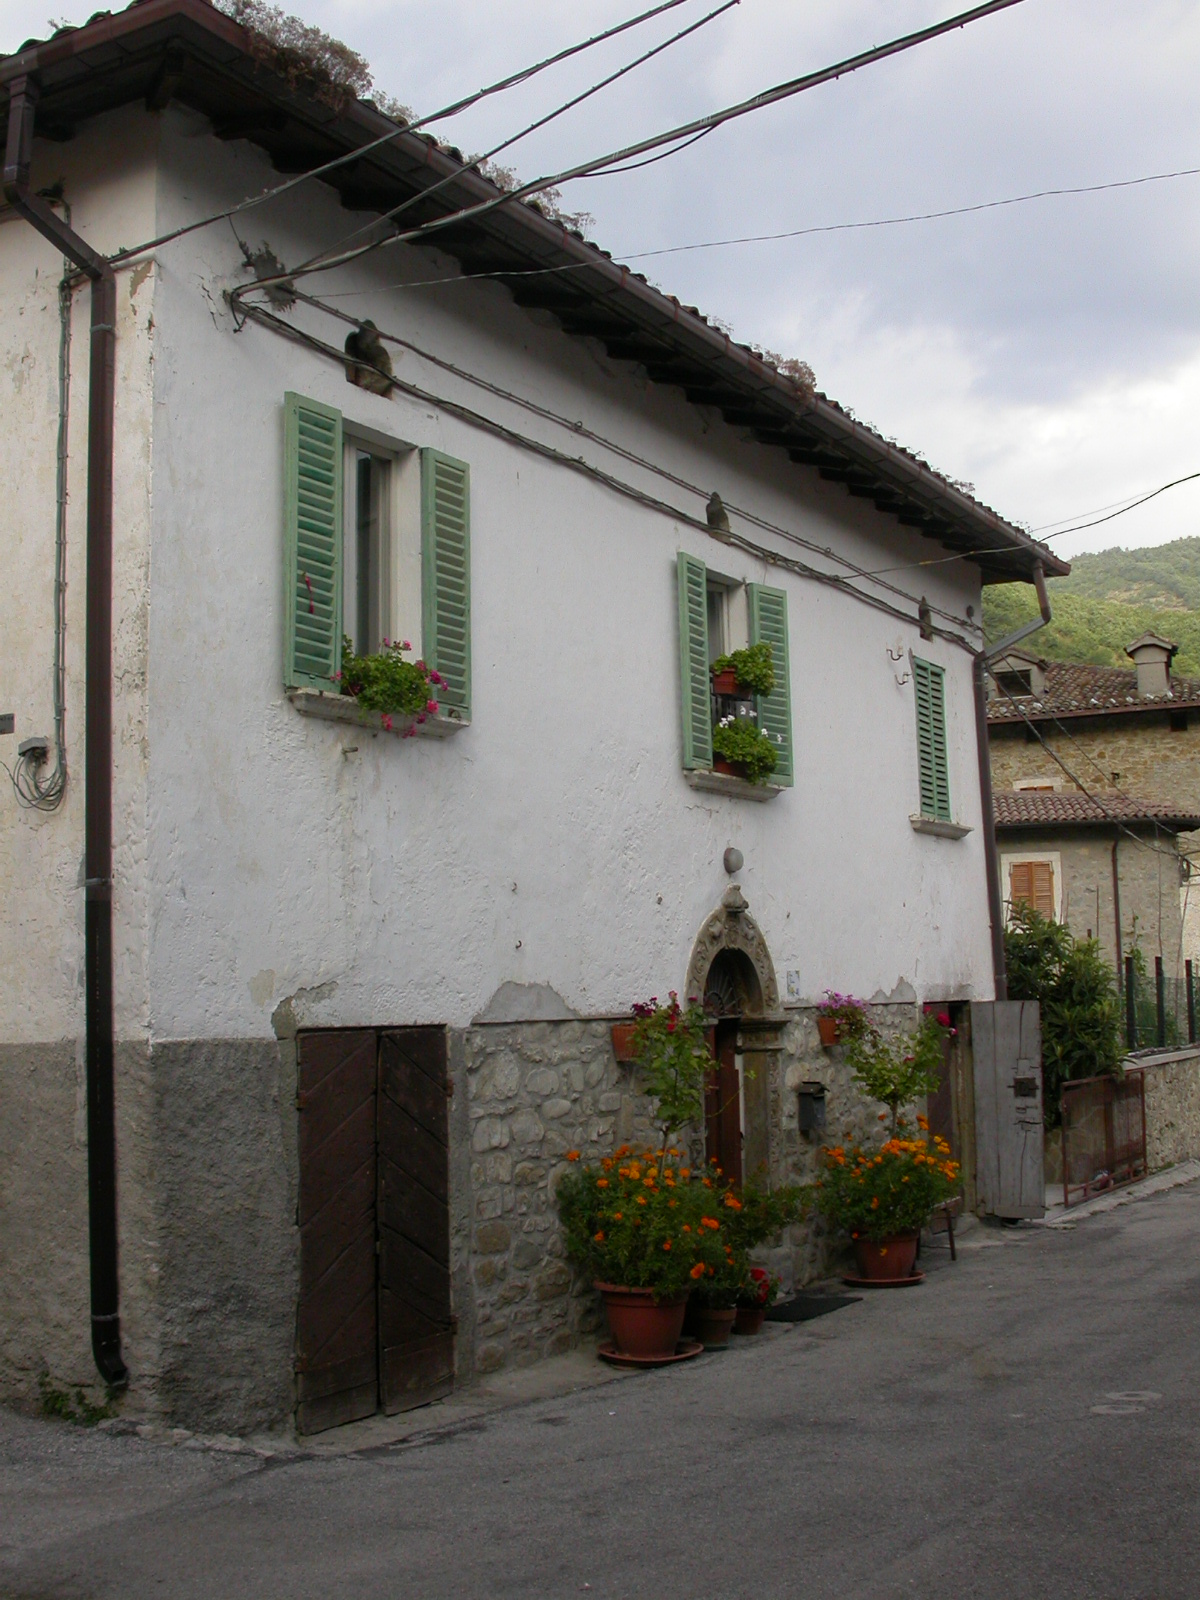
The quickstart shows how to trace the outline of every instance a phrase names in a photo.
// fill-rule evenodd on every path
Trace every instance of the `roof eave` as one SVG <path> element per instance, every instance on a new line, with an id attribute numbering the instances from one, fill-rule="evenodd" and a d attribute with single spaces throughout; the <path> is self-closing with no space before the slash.
<path id="1" fill-rule="evenodd" d="M 716 405 L 730 421 L 834 481 L 979 567 L 984 582 L 1030 581 L 1039 562 L 1048 576 L 1065 575 L 1070 567 L 1018 529 L 818 394 L 814 395 L 554 220 L 516 202 L 464 227 L 432 234 L 429 241 L 456 257 L 490 249 L 549 265 L 579 264 L 581 270 L 540 289 L 514 277 L 516 299 L 554 311 L 568 332 L 590 332 L 594 320 L 615 350 L 644 363 L 654 381 L 680 386 L 693 403 Z M 13 77 L 34 73 L 57 81 L 39 106 L 42 136 L 63 137 L 67 123 L 53 126 L 54 100 L 65 101 L 91 77 L 132 65 L 135 55 L 182 46 L 174 91 L 185 100 L 188 59 L 224 76 L 240 91 L 281 109 L 332 155 L 351 151 L 386 134 L 395 124 L 369 104 L 352 99 L 340 110 L 291 86 L 248 52 L 246 30 L 202 0 L 141 0 L 140 4 L 28 48 L 0 62 L 0 94 Z M 421 135 L 402 129 L 387 145 L 328 176 L 344 195 L 389 183 L 421 187 L 452 178 L 440 199 L 449 211 L 497 193 L 487 180 Z M 260 144 L 272 155 L 271 138 L 251 125 L 240 135 Z"/>

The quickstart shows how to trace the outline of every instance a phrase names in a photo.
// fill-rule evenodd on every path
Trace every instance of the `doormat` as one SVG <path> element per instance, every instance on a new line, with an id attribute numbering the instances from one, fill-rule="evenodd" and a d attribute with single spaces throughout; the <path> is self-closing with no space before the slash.
<path id="1" fill-rule="evenodd" d="M 818 1294 L 801 1294 L 771 1307 L 766 1312 L 766 1321 L 794 1323 L 812 1320 L 861 1300 L 863 1296 L 822 1293 Z"/>

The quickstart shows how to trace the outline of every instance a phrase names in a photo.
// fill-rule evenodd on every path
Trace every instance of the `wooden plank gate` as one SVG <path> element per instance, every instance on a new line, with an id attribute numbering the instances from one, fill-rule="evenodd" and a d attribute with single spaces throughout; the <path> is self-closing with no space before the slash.
<path id="1" fill-rule="evenodd" d="M 971 1039 L 973 1058 L 977 1204 L 984 1213 L 1011 1218 L 1043 1217 L 1045 1210 L 1043 1101 L 1042 1096 L 1040 1008 L 1036 1002 L 1024 1001 L 971 1002 Z"/>
<path id="2" fill-rule="evenodd" d="M 314 1433 L 383 1410 L 390 1414 L 439 1397 L 452 1387 L 454 1322 L 450 1298 L 446 1038 L 444 1028 L 314 1031 L 298 1035 L 300 1287 L 296 1358 L 299 1432 Z"/>

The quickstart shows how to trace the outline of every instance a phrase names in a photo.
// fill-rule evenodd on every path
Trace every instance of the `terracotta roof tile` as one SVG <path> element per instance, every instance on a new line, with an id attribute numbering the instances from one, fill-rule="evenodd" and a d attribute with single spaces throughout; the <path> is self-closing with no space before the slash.
<path id="1" fill-rule="evenodd" d="M 1178 806 L 1147 800 L 1105 790 L 1094 799 L 1080 792 L 1020 791 L 1015 793 L 999 792 L 994 795 L 996 828 L 1028 828 L 1061 825 L 1088 825 L 1110 823 L 1156 823 L 1173 830 L 1192 830 L 1200 828 L 1200 815 L 1188 813 Z"/>
<path id="2" fill-rule="evenodd" d="M 1137 695 L 1137 670 L 1077 664 L 1045 662 L 1045 691 L 1040 695 L 1010 697 L 1001 691 L 989 702 L 988 721 L 994 723 L 1010 723 L 1028 719 L 1036 721 L 1062 716 L 1079 716 L 1177 709 L 1200 705 L 1200 680 L 1170 676 L 1171 696 L 1142 699 Z"/>

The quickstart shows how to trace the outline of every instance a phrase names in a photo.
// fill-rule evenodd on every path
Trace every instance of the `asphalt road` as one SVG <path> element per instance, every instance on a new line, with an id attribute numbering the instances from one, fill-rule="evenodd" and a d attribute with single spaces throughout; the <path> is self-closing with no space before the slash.
<path id="1" fill-rule="evenodd" d="M 978 1230 L 954 1267 L 942 1254 L 922 1287 L 876 1294 L 830 1316 L 673 1368 L 483 1417 L 419 1435 L 397 1446 L 331 1459 L 257 1460 L 0 1415 L 0 1596 L 5 1600 L 191 1600 L 354 1596 L 354 1600 L 593 1596 L 597 1600 L 835 1600 L 918 1595 L 944 1600 L 1190 1600 L 1200 1598 L 1200 1340 L 1200 1184 L 1191 1184 L 1062 1229 Z"/>

